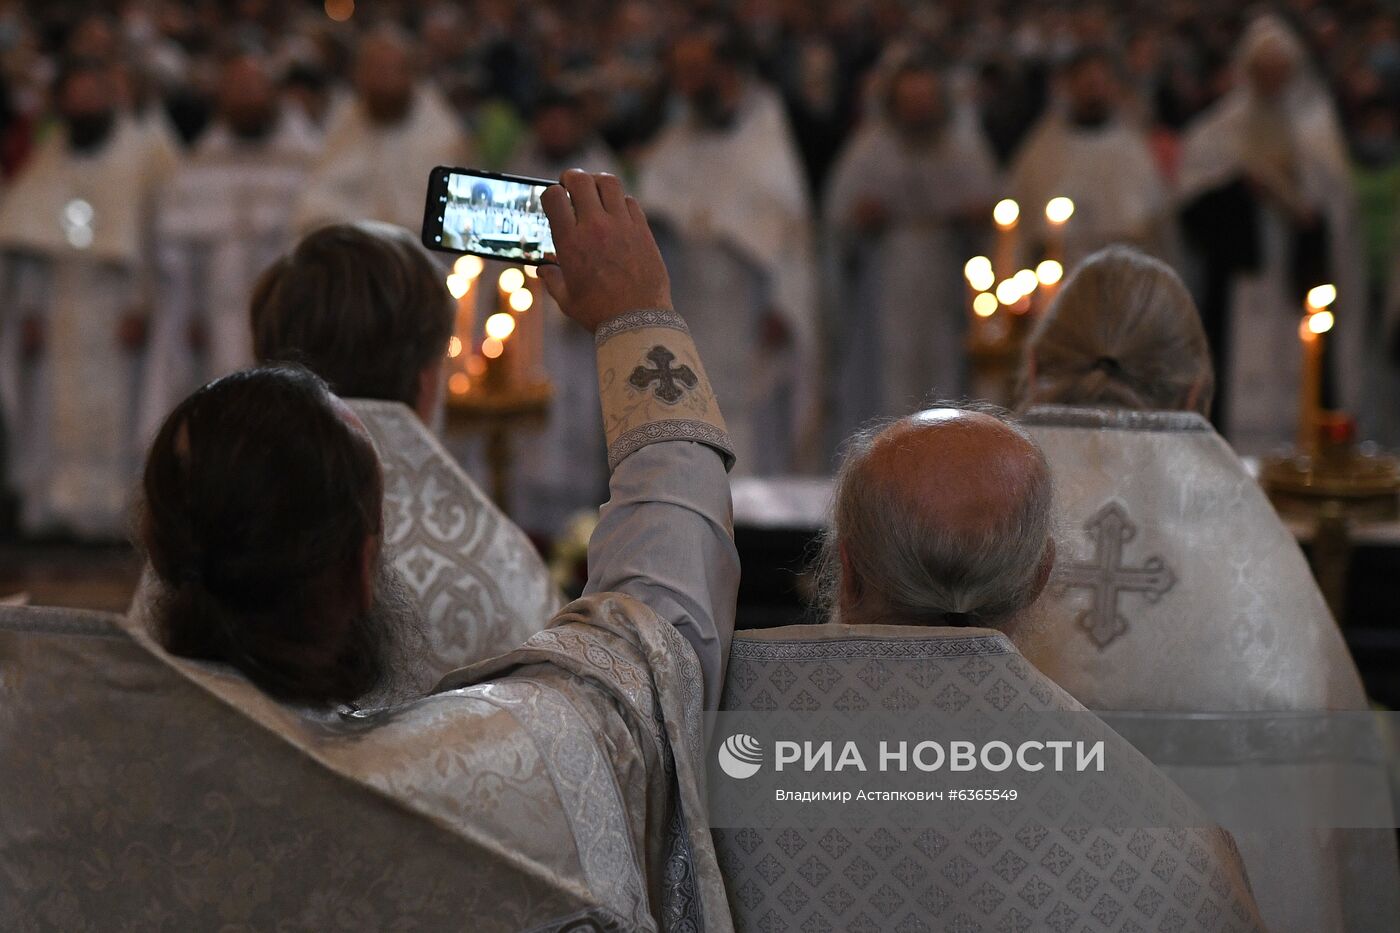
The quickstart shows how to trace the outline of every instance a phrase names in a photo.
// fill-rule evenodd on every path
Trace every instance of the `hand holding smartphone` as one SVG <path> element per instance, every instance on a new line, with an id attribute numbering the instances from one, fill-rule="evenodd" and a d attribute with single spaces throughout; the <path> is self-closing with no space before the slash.
<path id="1" fill-rule="evenodd" d="M 421 240 L 428 248 L 447 252 L 472 254 L 485 258 L 530 265 L 555 262 L 555 247 L 550 226 L 541 203 L 541 196 L 555 181 L 459 168 L 437 167 L 430 174 Z"/>
<path id="2" fill-rule="evenodd" d="M 560 183 L 547 189 L 542 200 L 558 244 L 557 264 L 540 268 L 539 278 L 566 315 L 592 332 L 605 322 L 634 310 L 672 310 L 668 273 L 642 209 L 635 199 L 626 195 L 619 178 L 608 173 L 593 175 L 573 168 L 562 175 Z"/>
<path id="3" fill-rule="evenodd" d="M 576 168 L 565 172 L 558 182 L 464 169 L 440 167 L 431 172 L 422 235 L 423 244 L 434 250 L 470 254 L 513 263 L 543 265 L 539 278 L 566 315 L 592 331 L 603 322 L 632 310 L 671 308 L 669 277 L 642 209 L 632 197 L 626 195 L 618 178 L 609 174 L 592 175 Z"/>

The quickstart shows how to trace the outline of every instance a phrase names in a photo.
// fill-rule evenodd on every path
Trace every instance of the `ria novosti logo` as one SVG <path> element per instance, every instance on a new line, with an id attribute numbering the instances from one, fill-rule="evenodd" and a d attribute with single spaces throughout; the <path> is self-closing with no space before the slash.
<path id="1" fill-rule="evenodd" d="M 858 771 L 898 772 L 977 771 L 996 773 L 1013 769 L 1026 772 L 1105 771 L 1105 742 L 1076 740 L 1021 741 L 1017 746 L 996 739 L 979 745 L 973 741 L 955 740 L 946 743 L 931 741 L 910 742 L 881 740 L 878 744 L 878 757 L 871 758 L 871 749 L 862 750 L 858 741 L 775 741 L 774 771 L 827 772 Z M 763 744 L 750 733 L 734 733 L 720 745 L 716 756 L 723 772 L 733 779 L 748 779 L 761 769 L 764 757 Z"/>
<path id="2" fill-rule="evenodd" d="M 758 772 L 762 764 L 763 756 L 761 743 L 752 736 L 744 733 L 738 733 L 731 736 L 720 745 L 717 756 L 722 771 L 728 776 L 735 779 L 747 779 Z"/>

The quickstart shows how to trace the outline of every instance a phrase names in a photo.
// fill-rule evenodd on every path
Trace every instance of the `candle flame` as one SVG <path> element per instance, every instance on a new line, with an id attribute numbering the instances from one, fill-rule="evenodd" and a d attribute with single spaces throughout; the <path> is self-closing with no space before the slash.
<path id="1" fill-rule="evenodd" d="M 502 312 L 493 314 L 486 319 L 485 326 L 486 337 L 502 342 L 514 332 L 516 324 L 512 314 Z"/>
<path id="2" fill-rule="evenodd" d="M 525 266 L 523 270 L 526 277 L 532 279 L 538 279 L 538 269 L 534 266 Z"/>
<path id="3" fill-rule="evenodd" d="M 453 272 L 446 277 L 446 285 L 449 292 L 455 300 L 459 300 L 469 291 L 471 284 L 471 280 L 467 277 L 457 272 Z"/>
<path id="4" fill-rule="evenodd" d="M 1015 274 L 1014 279 L 1017 288 L 1021 295 L 1025 296 L 1030 294 L 1035 290 L 1039 283 L 1036 273 L 1032 270 L 1028 269 L 1022 269 Z"/>
<path id="5" fill-rule="evenodd" d="M 1045 210 L 1045 215 L 1050 224 L 1061 225 L 1068 221 L 1072 216 L 1075 210 L 1074 202 L 1069 197 L 1059 196 L 1051 199 L 1047 204 Z"/>
<path id="6" fill-rule="evenodd" d="M 453 374 L 449 379 L 449 390 L 454 394 L 461 395 L 465 394 L 469 391 L 471 383 L 470 378 L 464 373 L 458 372 Z"/>
<path id="7" fill-rule="evenodd" d="M 1321 335 L 1331 330 L 1335 322 L 1334 316 L 1330 311 L 1320 310 L 1306 317 L 1307 330 L 1316 335 Z"/>
<path id="8" fill-rule="evenodd" d="M 982 292 L 973 299 L 972 307 L 975 314 L 979 317 L 986 318 L 992 316 L 998 308 L 999 304 L 997 297 L 989 292 Z"/>
<path id="9" fill-rule="evenodd" d="M 523 287 L 524 281 L 524 273 L 517 267 L 510 267 L 502 271 L 499 277 L 498 282 L 500 289 L 507 294 L 513 293 Z"/>
<path id="10" fill-rule="evenodd" d="M 1005 279 L 996 287 L 995 298 L 1003 305 L 1010 306 L 1015 304 L 1024 296 L 1014 279 Z"/>
<path id="11" fill-rule="evenodd" d="M 482 356 L 473 354 L 467 359 L 466 368 L 468 374 L 473 377 L 479 377 L 485 374 L 487 366 L 485 359 Z"/>
<path id="12" fill-rule="evenodd" d="M 993 219 L 998 226 L 1005 229 L 1014 226 L 1019 219 L 1020 209 L 1016 201 L 1008 198 L 1000 201 L 995 205 L 993 212 Z"/>
<path id="13" fill-rule="evenodd" d="M 472 255 L 463 255 L 456 260 L 453 267 L 454 272 L 471 280 L 478 278 L 484 270 L 484 262 L 480 257 Z"/>
<path id="14" fill-rule="evenodd" d="M 1306 297 L 1307 306 L 1315 311 L 1329 307 L 1337 298 L 1337 288 L 1331 284 L 1323 284 L 1309 290 Z"/>
<path id="15" fill-rule="evenodd" d="M 504 345 L 500 340 L 489 337 L 482 341 L 481 350 L 481 355 L 489 359 L 496 359 L 503 353 Z"/>
<path id="16" fill-rule="evenodd" d="M 511 308 L 517 312 L 523 312 L 528 310 L 532 307 L 534 299 L 533 294 L 529 289 L 521 288 L 511 293 L 508 302 Z"/>
<path id="17" fill-rule="evenodd" d="M 964 273 L 969 285 L 978 292 L 987 292 L 995 285 L 995 275 L 991 260 L 985 256 L 975 256 L 965 264 Z"/>
<path id="18" fill-rule="evenodd" d="M 1037 280 L 1042 286 L 1054 286 L 1063 279 L 1063 266 L 1059 261 L 1046 259 L 1037 265 L 1036 272 Z"/>
<path id="19" fill-rule="evenodd" d="M 450 337 L 448 344 L 448 354 L 449 358 L 457 358 L 461 353 L 463 348 L 462 343 L 459 337 L 454 335 Z"/>

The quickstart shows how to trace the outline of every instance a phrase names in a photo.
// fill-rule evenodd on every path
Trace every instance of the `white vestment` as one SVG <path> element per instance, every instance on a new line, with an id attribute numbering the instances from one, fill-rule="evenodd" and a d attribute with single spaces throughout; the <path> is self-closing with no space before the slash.
<path id="1" fill-rule="evenodd" d="M 456 675 L 431 695 L 394 707 L 356 712 L 303 708 L 274 701 L 229 667 L 168 655 L 133 621 L 72 610 L 0 606 L 0 781 L 8 788 L 0 824 L 0 922 L 5 930 L 111 930 L 115 918 L 177 930 L 465 930 L 501 933 L 724 931 L 732 929 L 705 817 L 700 676 L 695 652 L 670 624 L 633 598 L 611 593 L 578 601 L 516 651 Z"/>
<path id="2" fill-rule="evenodd" d="M 428 684 L 449 672 L 504 653 L 525 643 L 562 604 L 543 560 L 524 533 L 491 502 L 413 412 L 400 402 L 349 398 L 348 403 L 369 432 L 380 460 L 384 491 L 384 523 L 381 538 L 399 578 L 413 595 L 425 640 L 415 661 Z M 128 614 L 136 618 L 148 618 L 156 591 L 154 572 L 147 566 Z"/>
<path id="3" fill-rule="evenodd" d="M 93 651 L 31 638 L 33 626 L 0 625 L 0 748 L 27 751 L 0 757 L 0 782 L 27 790 L 0 818 L 0 871 L 20 882 L 0 890 L 0 921 L 61 904 L 75 921 L 98 915 L 136 892 L 144 904 L 157 903 L 181 928 L 204 929 L 226 904 L 225 887 L 256 889 L 237 903 L 237 919 L 259 929 L 287 916 L 307 874 L 320 900 L 338 895 L 346 903 L 337 927 L 381 930 L 399 916 L 442 915 L 442 900 L 468 903 L 459 919 L 475 930 L 725 931 L 732 928 L 705 818 L 702 710 L 715 704 L 722 683 L 739 577 L 725 467 L 733 460 L 698 357 L 676 318 L 656 326 L 653 312 L 617 318 L 599 350 L 599 370 L 613 373 L 637 345 L 663 340 L 697 373 L 688 422 L 653 417 L 673 410 L 614 392 L 609 423 L 620 430 L 608 502 L 590 541 L 589 588 L 517 649 L 445 676 L 431 695 L 394 707 L 358 711 L 306 709 L 274 701 L 229 667 L 170 656 L 151 639 L 150 602 L 138 603 L 127 619 L 129 664 L 113 665 Z M 328 857 L 334 838 L 304 839 L 325 817 L 320 796 L 305 803 L 276 791 L 325 773 L 336 777 L 346 798 L 377 792 L 381 801 L 444 833 L 472 867 L 444 890 L 401 892 L 398 878 L 356 889 L 348 880 L 370 874 L 358 860 Z M 392 461 L 386 471 L 386 542 L 403 530 L 401 485 L 411 486 L 411 509 L 444 528 L 470 504 L 444 494 L 441 471 L 403 469 Z M 198 871 L 157 871 L 145 887 L 115 883 L 145 865 L 147 852 L 194 850 Z M 359 402 L 378 446 L 414 447 L 381 418 L 381 406 Z M 52 756 L 36 735 L 68 733 L 75 721 L 87 722 L 91 740 Z M 75 887 L 67 870 L 75 844 L 99 860 L 95 883 Z M 85 779 L 66 783 L 65 762 Z M 74 634 L 62 623 L 39 634 Z M 119 726 L 134 707 L 139 724 Z M 307 871 L 307 861 L 340 869 Z M 227 831 L 208 832 L 211 818 Z"/>
<path id="4" fill-rule="evenodd" d="M 753 83 L 745 94 L 732 127 L 720 130 L 703 126 L 690 113 L 681 114 L 663 131 L 642 166 L 638 188 L 641 204 L 660 231 L 676 306 L 685 309 L 685 317 L 710 370 L 738 457 L 738 472 L 763 474 L 790 470 L 815 441 L 817 371 L 815 271 L 812 242 L 812 215 L 802 168 L 780 98 L 768 88 Z M 794 340 L 779 354 L 767 354 L 760 346 L 761 323 L 770 309 L 783 315 Z"/>
<path id="5" fill-rule="evenodd" d="M 128 117 L 118 117 L 110 139 L 94 154 L 71 153 L 65 131 L 49 136 L 0 202 L 0 402 L 14 451 L 12 480 L 22 499 L 21 523 L 29 533 L 64 529 L 83 536 L 124 537 L 129 488 L 137 469 L 136 411 L 143 356 L 122 346 L 117 333 L 124 316 L 144 310 L 149 300 L 150 222 L 156 188 L 172 169 L 176 157 L 161 134 Z M 43 348 L 35 361 L 22 359 L 21 332 L 27 317 L 42 321 Z"/>
<path id="6" fill-rule="evenodd" d="M 1166 220 L 1169 204 L 1167 191 L 1142 131 L 1115 120 L 1096 128 L 1076 127 L 1064 113 L 1053 112 L 1041 121 L 1016 156 L 1009 176 L 1010 195 L 1019 202 L 1022 246 L 1044 241 L 1051 234 L 1044 210 L 1050 199 L 1064 195 L 1074 202 L 1074 213 L 1063 228 L 1064 254 L 1060 258 L 1067 270 L 1096 250 L 1117 243 L 1128 243 L 1161 255 L 1167 249 Z M 1041 256 L 1023 253 L 1022 262 L 1033 267 Z"/>
<path id="7" fill-rule="evenodd" d="M 408 115 L 397 125 L 383 128 L 372 121 L 356 99 L 342 99 L 328 120 L 325 147 L 312 172 L 295 213 L 294 224 L 301 233 L 327 224 L 369 219 L 392 223 L 416 232 L 421 230 L 429 174 L 436 165 L 463 166 L 468 161 L 469 147 L 461 122 L 437 89 L 421 84 L 414 92 Z"/>
<path id="8" fill-rule="evenodd" d="M 435 680 L 448 672 L 521 646 L 561 604 L 546 567 L 528 538 L 490 502 L 410 409 L 397 402 L 355 399 L 349 403 L 373 438 L 383 469 L 385 523 L 382 537 L 402 578 L 414 593 L 426 626 L 427 654 L 424 662 Z"/>
<path id="9" fill-rule="evenodd" d="M 533 322 L 523 315 L 519 326 L 533 328 L 540 336 L 540 376 L 549 380 L 555 390 L 542 428 L 524 428 L 515 435 L 516 465 L 511 477 L 511 514 L 522 527 L 550 536 L 560 533 L 575 514 L 595 509 L 607 486 L 607 460 L 594 362 L 594 336 L 565 316 L 537 280 L 526 280 L 534 295 Z M 533 145 L 509 164 L 509 173 L 557 180 L 563 171 L 574 166 L 590 172 L 620 173 L 616 157 L 604 143 L 596 139 L 567 160 L 552 160 Z M 492 301 L 497 296 L 494 287 L 480 290 Z M 494 283 L 494 275 L 481 280 Z"/>
<path id="10" fill-rule="evenodd" d="M 1014 734 L 1041 734 L 1049 722 L 1060 740 L 1103 741 L 1108 763 L 1090 787 L 1056 786 L 1054 781 L 1012 779 L 1020 793 L 1014 805 L 984 799 L 964 805 L 942 797 L 946 785 L 968 787 L 969 775 L 920 774 L 923 790 L 940 794 L 934 802 L 893 802 L 886 818 L 908 815 L 908 823 L 853 825 L 838 814 L 848 803 L 821 804 L 778 827 L 762 819 L 783 814 L 769 795 L 762 806 L 733 807 L 723 773 L 712 772 L 712 820 L 727 819 L 714 836 L 737 930 L 1096 931 L 1188 930 L 1239 933 L 1264 929 L 1235 847 L 1160 771 L 1027 661 L 1003 634 L 985 629 L 902 625 L 822 624 L 738 632 L 733 640 L 721 708 L 729 723 L 789 723 L 799 731 L 815 720 L 821 735 L 856 741 L 862 726 L 880 733 L 895 720 L 918 723 L 913 732 L 939 740 L 953 735 L 1005 739 Z M 857 778 L 873 792 L 894 787 L 870 751 Z M 812 776 L 790 764 L 781 781 L 802 789 L 818 787 Z M 727 821 L 731 814 L 758 817 L 758 825 Z"/>
<path id="11" fill-rule="evenodd" d="M 1144 412 L 1048 406 L 1033 409 L 1022 419 L 1049 460 L 1066 534 L 1041 616 L 1013 635 L 1028 659 L 1090 709 L 1195 714 L 1234 712 L 1366 710 L 1366 701 L 1358 673 L 1298 545 L 1233 452 L 1198 414 L 1182 412 Z M 1379 894 L 1397 878 L 1395 839 L 1390 832 L 1285 831 L 1236 834 L 1265 919 L 1272 930 L 1374 929 L 1348 912 L 1396 918 L 1394 898 Z M 1349 870 L 1340 867 L 1348 847 L 1366 851 L 1365 868 Z"/>
<path id="12" fill-rule="evenodd" d="M 142 439 L 151 437 L 168 411 L 195 388 L 213 379 L 254 364 L 248 303 L 257 277 L 292 245 L 291 214 L 319 145 L 317 133 L 294 111 L 282 112 L 268 138 L 255 142 L 242 142 L 222 123 L 212 127 L 162 193 L 156 217 L 156 250 L 161 286 L 153 320 L 150 360 L 142 405 Z M 190 345 L 191 328 L 200 324 L 204 334 L 204 350 L 198 356 Z"/>
<path id="13" fill-rule="evenodd" d="M 1326 222 L 1332 283 L 1337 285 L 1336 326 L 1327 339 L 1334 342 L 1340 405 L 1368 420 L 1373 401 L 1364 397 L 1368 357 L 1364 257 L 1359 243 L 1344 138 L 1326 92 L 1298 86 L 1272 120 L 1245 88 L 1237 89 L 1200 116 L 1185 134 L 1178 193 L 1183 202 L 1242 177 L 1253 149 L 1268 144 L 1289 148 L 1295 169 L 1290 198 L 1319 212 Z M 1255 272 L 1236 275 L 1229 293 L 1227 371 L 1216 376 L 1226 385 L 1226 434 L 1234 446 L 1247 454 L 1266 454 L 1294 439 L 1297 425 L 1301 351 L 1298 329 L 1304 310 L 1291 281 L 1293 258 L 1292 223 L 1282 207 L 1258 197 L 1260 268 Z M 1288 140 L 1260 140 L 1257 120 L 1274 128 L 1281 120 Z"/>
<path id="14" fill-rule="evenodd" d="M 960 397 L 965 391 L 963 338 L 968 313 L 962 267 L 970 252 L 954 226 L 960 218 L 996 199 L 997 175 L 993 157 L 977 129 L 952 126 L 924 147 L 909 144 L 890 123 L 876 120 L 858 132 L 835 167 L 824 205 L 840 290 L 838 302 L 839 333 L 835 335 L 839 407 L 837 436 L 843 437 L 872 417 L 904 415 L 931 394 L 941 398 Z M 888 216 L 886 228 L 866 233 L 853 225 L 855 206 L 866 199 L 883 204 Z"/>

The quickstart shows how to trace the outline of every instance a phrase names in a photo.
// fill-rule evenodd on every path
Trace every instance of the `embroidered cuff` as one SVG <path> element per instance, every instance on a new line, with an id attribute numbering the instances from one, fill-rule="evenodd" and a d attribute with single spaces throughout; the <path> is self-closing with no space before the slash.
<path id="1" fill-rule="evenodd" d="M 733 466 L 735 457 L 718 404 L 684 320 L 672 310 L 642 310 L 628 313 L 605 323 L 596 330 L 597 365 L 610 469 L 643 446 L 664 441 L 685 440 L 706 444 L 720 453 L 727 471 Z"/>

